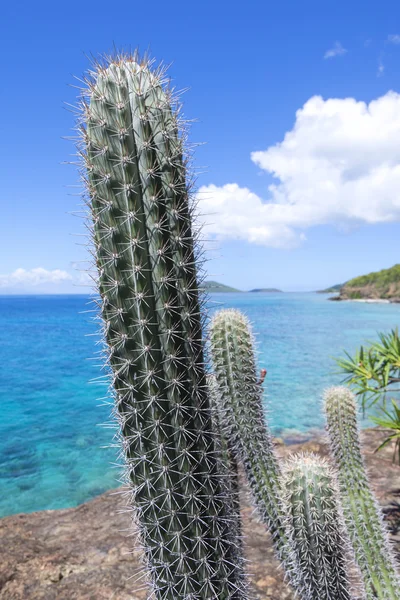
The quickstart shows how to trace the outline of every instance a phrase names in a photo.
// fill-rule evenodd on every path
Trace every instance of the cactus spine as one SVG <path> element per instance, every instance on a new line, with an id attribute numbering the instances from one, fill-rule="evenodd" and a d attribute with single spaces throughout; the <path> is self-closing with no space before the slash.
<path id="1" fill-rule="evenodd" d="M 350 586 L 347 574 L 346 546 L 338 502 L 338 495 L 331 470 L 323 459 L 313 455 L 300 455 L 291 458 L 284 466 L 281 479 L 283 507 L 288 538 L 291 547 L 294 568 L 293 577 L 303 600 L 350 600 Z"/>
<path id="2" fill-rule="evenodd" d="M 338 477 L 346 523 L 360 569 L 362 573 L 368 598 L 378 598 L 384 600 L 395 600 L 400 598 L 400 579 L 396 572 L 395 563 L 379 507 L 370 488 L 362 456 L 358 429 L 356 401 L 351 391 L 344 387 L 332 387 L 325 392 L 325 409 L 331 449 L 338 471 Z"/>
<path id="3" fill-rule="evenodd" d="M 205 377 L 200 307 L 185 161 L 177 113 L 171 107 L 171 93 L 165 88 L 162 71 L 151 71 L 148 61 L 123 55 L 96 67 L 90 78 L 83 103 L 82 154 L 85 161 L 88 198 L 90 207 L 105 339 L 130 482 L 155 598 L 160 600 L 244 598 L 243 581 L 235 558 L 238 544 L 230 529 L 227 488 L 223 480 L 212 424 Z"/>

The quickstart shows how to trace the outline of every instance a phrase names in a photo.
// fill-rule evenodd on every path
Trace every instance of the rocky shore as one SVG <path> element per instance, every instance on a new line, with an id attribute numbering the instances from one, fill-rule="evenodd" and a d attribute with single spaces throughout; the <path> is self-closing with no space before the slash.
<path id="1" fill-rule="evenodd" d="M 370 297 L 364 298 L 359 298 L 349 297 L 343 294 L 344 295 L 340 294 L 327 298 L 332 301 L 345 301 L 365 303 L 379 303 L 383 304 L 400 303 L 400 297 L 394 297 L 389 299 L 381 298 Z"/>
<path id="2" fill-rule="evenodd" d="M 123 509 L 123 497 L 114 491 L 106 493 L 85 504 L 75 508 L 16 515 L 0 520 L 0 600 L 145 600 L 148 594 L 141 572 L 141 554 L 139 550 L 132 551 L 133 541 L 130 531 L 130 517 Z M 282 572 L 273 555 L 269 537 L 250 504 L 246 487 L 242 481 L 242 506 L 247 566 L 254 598 L 280 600 L 295 598 L 283 582 Z M 374 489 L 383 508 L 388 526 L 400 560 L 400 467 L 392 464 L 392 455 L 390 447 L 377 454 L 373 453 L 382 435 L 378 430 L 368 430 L 363 433 L 364 451 Z M 310 439 L 293 436 L 277 441 L 277 450 L 281 456 L 300 451 L 312 451 L 327 455 L 326 441 L 322 433 Z"/>
<path id="3" fill-rule="evenodd" d="M 373 301 L 386 300 L 392 303 L 400 303 L 400 263 L 390 268 L 360 276 L 354 278 L 341 285 L 334 286 L 328 290 L 340 293 L 331 300 L 366 300 Z"/>

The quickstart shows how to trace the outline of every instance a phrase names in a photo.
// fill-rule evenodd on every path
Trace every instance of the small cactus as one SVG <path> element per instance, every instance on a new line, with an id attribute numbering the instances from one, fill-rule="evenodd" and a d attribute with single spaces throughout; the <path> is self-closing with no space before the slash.
<path id="1" fill-rule="evenodd" d="M 210 336 L 212 361 L 219 392 L 218 399 L 222 426 L 234 453 L 244 466 L 250 487 L 261 516 L 271 532 L 279 558 L 285 560 L 287 550 L 285 533 L 282 524 L 282 513 L 278 498 L 279 465 L 273 449 L 272 439 L 264 418 L 262 403 L 262 387 L 258 382 L 253 345 L 253 337 L 248 319 L 236 309 L 220 310 L 212 319 Z"/>
<path id="2" fill-rule="evenodd" d="M 230 500 L 212 425 L 204 364 L 201 315 L 189 193 L 182 135 L 170 91 L 165 87 L 163 72 L 151 69 L 150 63 L 135 56 L 118 56 L 97 67 L 89 78 L 83 99 L 82 154 L 85 164 L 88 201 L 91 214 L 93 239 L 104 332 L 129 480 L 155 598 L 160 600 L 241 599 L 246 597 L 240 563 L 237 559 L 239 543 L 231 526 Z"/>
<path id="3" fill-rule="evenodd" d="M 211 321 L 211 355 L 219 393 L 214 397 L 218 405 L 223 433 L 227 438 L 237 458 L 243 463 L 252 493 L 263 520 L 271 533 L 277 555 L 284 567 L 289 582 L 303 600 L 317 599 L 315 592 L 323 583 L 323 579 L 317 580 L 314 588 L 310 589 L 310 582 L 316 578 L 311 564 L 308 572 L 304 562 L 300 564 L 294 548 L 292 530 L 287 528 L 287 514 L 291 500 L 286 494 L 286 503 L 281 503 L 281 469 L 280 462 L 275 454 L 270 432 L 265 421 L 262 403 L 262 387 L 257 376 L 253 336 L 248 319 L 237 310 L 228 309 L 217 312 Z M 335 554 L 324 556 L 327 546 L 322 547 L 321 561 L 333 561 L 327 572 L 320 575 L 332 584 L 336 593 L 343 588 L 342 595 L 336 597 L 343 600 L 350 597 L 344 572 L 338 573 L 337 578 L 329 579 L 336 568 Z M 325 520 L 318 512 L 314 525 L 323 529 Z M 326 495 L 328 482 L 331 478 L 331 473 L 325 473 Z M 337 598 L 326 591 L 326 595 L 320 598 Z M 332 522 L 336 513 L 336 509 L 329 514 Z M 343 556 L 338 554 L 338 565 Z M 338 524 L 337 535 L 342 531 Z M 326 464 L 320 470 L 326 472 Z M 333 532 L 326 544 L 334 537 Z M 336 495 L 332 502 L 336 501 Z"/>
<path id="4" fill-rule="evenodd" d="M 400 579 L 396 571 L 395 562 L 379 506 L 370 487 L 361 452 L 357 418 L 357 407 L 354 395 L 347 387 L 332 387 L 326 391 L 324 396 L 327 427 L 332 454 L 338 471 L 338 476 L 346 525 L 352 542 L 359 567 L 363 577 L 368 599 L 377 598 L 381 600 L 395 600 L 400 598 Z"/>
<path id="5" fill-rule="evenodd" d="M 302 600 L 350 600 L 351 596 L 349 579 L 347 574 L 346 543 L 340 512 L 338 495 L 332 471 L 324 460 L 314 455 L 298 455 L 288 460 L 282 471 L 281 485 L 282 503 L 287 534 L 292 552 L 293 573 L 292 578 L 296 583 Z"/>
<path id="6" fill-rule="evenodd" d="M 230 501 L 229 509 L 231 513 L 231 526 L 235 532 L 235 537 L 240 548 L 237 558 L 243 565 L 242 544 L 242 531 L 240 509 L 239 481 L 238 464 L 233 448 L 229 439 L 225 434 L 222 424 L 223 416 L 221 412 L 221 403 L 219 397 L 219 389 L 214 375 L 208 375 L 207 379 L 209 390 L 213 423 L 213 427 L 216 435 L 217 447 L 221 456 L 221 466 L 224 476 L 223 480 L 228 489 L 227 497 Z"/>

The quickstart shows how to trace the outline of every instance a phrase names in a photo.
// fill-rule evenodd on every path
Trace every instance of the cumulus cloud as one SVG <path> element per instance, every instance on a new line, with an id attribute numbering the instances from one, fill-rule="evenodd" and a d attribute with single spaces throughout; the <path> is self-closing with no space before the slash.
<path id="1" fill-rule="evenodd" d="M 276 179 L 268 188 L 269 194 L 265 201 L 250 190 L 231 183 L 219 187 L 214 185 L 203 186 L 199 191 L 200 211 L 207 214 L 206 234 L 224 239 L 242 239 L 252 243 L 275 247 L 291 247 L 305 239 L 305 231 L 312 226 L 331 224 L 348 229 L 358 225 L 400 221 L 400 146 L 398 142 L 400 134 L 400 94 L 389 92 L 368 104 L 350 98 L 325 100 L 319 96 L 311 97 L 296 114 L 295 124 L 281 142 L 264 150 L 253 152 L 251 158 L 255 164 Z"/>
<path id="2" fill-rule="evenodd" d="M 257 244 L 276 247 L 286 247 L 297 246 L 299 239 L 297 233 L 280 218 L 275 219 L 273 213 L 274 205 L 264 203 L 260 197 L 246 188 L 239 187 L 235 182 L 219 187 L 214 185 L 202 186 L 199 190 L 198 195 L 201 214 L 207 215 L 207 221 L 202 230 L 221 239 L 234 239 L 243 240 Z M 300 235 L 300 239 L 304 239 L 304 235 Z"/>
<path id="3" fill-rule="evenodd" d="M 343 55 L 347 53 L 347 49 L 345 49 L 339 41 L 334 42 L 334 46 L 325 52 L 324 57 L 325 59 L 332 58 L 334 57 Z"/>
<path id="4" fill-rule="evenodd" d="M 39 286 L 42 284 L 58 284 L 67 281 L 72 280 L 72 276 L 67 272 L 59 269 L 51 270 L 47 270 L 41 267 L 40 267 L 29 270 L 19 268 L 10 274 L 4 275 L 0 275 L 0 288 L 29 287 L 34 287 Z"/>
<path id="5" fill-rule="evenodd" d="M 400 35 L 398 34 L 389 34 L 387 40 L 388 42 L 396 45 L 400 45 Z"/>

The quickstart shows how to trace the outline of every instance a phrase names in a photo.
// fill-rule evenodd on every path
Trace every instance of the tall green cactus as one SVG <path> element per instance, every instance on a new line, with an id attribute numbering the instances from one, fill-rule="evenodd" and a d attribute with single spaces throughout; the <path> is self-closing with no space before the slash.
<path id="1" fill-rule="evenodd" d="M 351 596 L 349 579 L 347 572 L 347 548 L 342 519 L 340 514 L 338 493 L 334 480 L 334 476 L 326 461 L 314 455 L 297 455 L 288 460 L 282 471 L 281 487 L 286 529 L 292 553 L 294 571 L 292 576 L 303 600 L 350 600 Z"/>
<path id="2" fill-rule="evenodd" d="M 264 418 L 262 403 L 262 387 L 258 384 L 253 346 L 253 337 L 248 319 L 237 310 L 228 309 L 217 312 L 212 320 L 210 337 L 212 362 L 218 387 L 221 419 L 234 452 L 244 465 L 249 484 L 262 518 L 271 532 L 279 558 L 283 560 L 287 558 L 287 541 L 282 522 L 282 513 L 278 495 L 280 470 L 273 448 L 272 439 Z"/>
<path id="3" fill-rule="evenodd" d="M 331 448 L 337 469 L 346 523 L 360 569 L 363 576 L 368 599 L 395 600 L 400 598 L 400 579 L 396 571 L 394 559 L 379 507 L 370 488 L 361 452 L 357 419 L 357 406 L 354 396 L 350 390 L 344 387 L 332 387 L 326 391 L 324 396 L 327 425 Z"/>
<path id="4" fill-rule="evenodd" d="M 85 162 L 88 201 L 92 217 L 94 246 L 105 338 L 128 472 L 155 598 L 160 600 L 241 599 L 246 596 L 237 556 L 239 544 L 230 525 L 229 500 L 213 432 L 205 377 L 200 307 L 187 178 L 182 137 L 169 90 L 165 88 L 162 71 L 152 71 L 148 62 L 137 57 L 121 56 L 97 66 L 91 75 L 83 102 L 82 153 Z"/>

